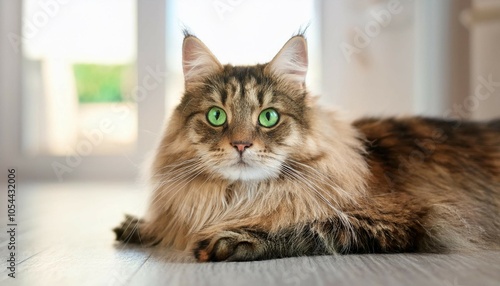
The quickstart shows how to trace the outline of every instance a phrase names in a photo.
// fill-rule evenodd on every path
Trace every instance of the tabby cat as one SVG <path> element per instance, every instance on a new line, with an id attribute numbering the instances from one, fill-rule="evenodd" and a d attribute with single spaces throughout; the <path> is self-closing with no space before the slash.
<path id="1" fill-rule="evenodd" d="M 118 240 L 191 251 L 198 261 L 245 261 L 297 256 L 360 253 L 431 252 L 468 251 L 479 249 L 498 249 L 500 245 L 500 120 L 482 123 L 413 117 L 401 118 L 366 118 L 351 122 L 344 121 L 336 112 L 326 110 L 317 104 L 304 85 L 308 65 L 307 44 L 303 34 L 292 37 L 269 63 L 250 66 L 221 65 L 217 59 L 197 37 L 186 34 L 183 45 L 184 96 L 168 122 L 151 167 L 152 197 L 147 215 L 143 220 L 130 216 L 115 230 Z"/>

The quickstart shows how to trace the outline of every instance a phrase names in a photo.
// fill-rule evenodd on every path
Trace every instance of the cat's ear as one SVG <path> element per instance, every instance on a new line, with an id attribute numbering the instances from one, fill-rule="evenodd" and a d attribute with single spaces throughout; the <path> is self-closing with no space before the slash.
<path id="1" fill-rule="evenodd" d="M 223 67 L 217 59 L 205 45 L 204 43 L 194 36 L 189 35 L 184 38 L 182 51 L 183 71 L 186 85 L 193 83 L 198 83 L 205 77 L 210 74 L 221 71 Z"/>
<path id="2" fill-rule="evenodd" d="M 305 39 L 301 34 L 293 37 L 289 40 L 287 42 L 273 59 L 266 68 L 267 70 L 284 76 L 304 86 L 308 67 L 307 43 Z"/>

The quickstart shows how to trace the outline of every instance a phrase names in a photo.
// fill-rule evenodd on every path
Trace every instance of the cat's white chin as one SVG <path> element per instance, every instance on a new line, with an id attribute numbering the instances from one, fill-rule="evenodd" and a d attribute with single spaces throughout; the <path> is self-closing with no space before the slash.
<path id="1" fill-rule="evenodd" d="M 234 166 L 226 167 L 219 169 L 219 173 L 226 179 L 230 181 L 258 181 L 279 177 L 279 167 L 274 168 L 267 166 L 265 167 L 261 166 L 239 165 Z"/>

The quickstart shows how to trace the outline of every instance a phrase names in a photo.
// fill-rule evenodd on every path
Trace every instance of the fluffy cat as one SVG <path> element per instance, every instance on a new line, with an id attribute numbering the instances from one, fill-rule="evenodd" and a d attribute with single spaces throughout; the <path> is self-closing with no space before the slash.
<path id="1" fill-rule="evenodd" d="M 269 63 L 250 66 L 222 65 L 203 43 L 194 36 L 186 34 L 183 44 L 183 69 L 185 77 L 185 94 L 168 123 L 156 152 L 151 170 L 152 197 L 147 216 L 140 220 L 130 216 L 115 230 L 118 240 L 192 251 L 198 261 L 240 261 L 269 259 L 293 256 L 358 253 L 425 252 L 467 251 L 500 247 L 500 120 L 483 123 L 432 119 L 419 117 L 397 118 L 366 118 L 351 122 L 343 121 L 336 113 L 319 107 L 304 86 L 308 63 L 306 39 L 301 35 L 293 36 Z"/>

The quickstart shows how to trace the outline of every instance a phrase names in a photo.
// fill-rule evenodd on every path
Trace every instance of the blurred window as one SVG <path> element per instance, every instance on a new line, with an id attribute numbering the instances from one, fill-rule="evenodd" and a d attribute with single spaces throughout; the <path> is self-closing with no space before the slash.
<path id="1" fill-rule="evenodd" d="M 41 1 L 37 0 L 23 0 L 23 122 L 22 145 L 24 151 L 36 155 L 63 155 L 79 153 L 106 154 L 126 153 L 134 149 L 137 139 L 137 106 L 133 99 L 132 92 L 136 83 L 136 22 L 137 14 L 136 1 L 132 0 Z M 85 145 L 85 150 L 78 149 Z M 80 144 L 86 142 L 91 144 Z"/>

